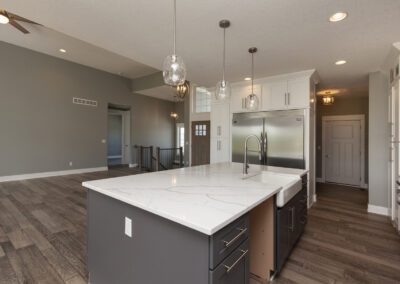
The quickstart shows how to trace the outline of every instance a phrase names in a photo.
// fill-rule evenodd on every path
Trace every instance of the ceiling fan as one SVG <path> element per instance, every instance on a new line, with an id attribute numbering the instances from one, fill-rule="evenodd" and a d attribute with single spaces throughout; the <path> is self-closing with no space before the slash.
<path id="1" fill-rule="evenodd" d="M 0 9 L 0 23 L 3 24 L 9 24 L 11 25 L 20 31 L 25 34 L 29 34 L 29 31 L 19 24 L 18 22 L 24 22 L 26 23 L 40 25 L 37 23 L 32 21 L 25 18 L 19 16 L 15 14 Z"/>

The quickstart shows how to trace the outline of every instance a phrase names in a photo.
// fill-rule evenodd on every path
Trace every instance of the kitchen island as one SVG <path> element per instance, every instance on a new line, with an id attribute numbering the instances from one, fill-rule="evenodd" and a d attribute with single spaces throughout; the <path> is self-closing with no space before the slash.
<path id="1" fill-rule="evenodd" d="M 243 179 L 241 163 L 220 163 L 216 164 L 94 181 L 82 183 L 88 189 L 88 270 L 91 283 L 169 283 L 173 284 L 238 283 L 248 283 L 249 267 L 249 212 L 275 196 L 282 189 L 280 185 L 263 183 L 256 179 L 249 178 Z M 274 168 L 258 165 L 250 165 L 249 177 Z"/>

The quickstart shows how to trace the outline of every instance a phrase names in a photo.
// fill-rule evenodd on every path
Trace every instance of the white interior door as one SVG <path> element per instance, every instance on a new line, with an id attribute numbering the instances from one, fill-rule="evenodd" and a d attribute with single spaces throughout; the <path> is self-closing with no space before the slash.
<path id="1" fill-rule="evenodd" d="M 325 158 L 326 180 L 328 182 L 359 186 L 361 182 L 361 120 L 350 120 L 346 121 L 325 121 Z"/>

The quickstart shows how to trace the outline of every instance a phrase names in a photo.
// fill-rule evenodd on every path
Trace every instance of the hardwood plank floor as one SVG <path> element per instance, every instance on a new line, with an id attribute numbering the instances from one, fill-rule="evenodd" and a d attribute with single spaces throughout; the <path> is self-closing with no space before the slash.
<path id="1" fill-rule="evenodd" d="M 21 283 L 67 283 L 72 284 L 87 283 L 86 258 L 86 190 L 80 185 L 83 181 L 128 175 L 139 173 L 136 169 L 122 168 L 115 167 L 109 171 L 57 177 L 0 183 L 0 284 Z"/>
<path id="2" fill-rule="evenodd" d="M 389 219 L 383 216 L 367 213 L 368 196 L 366 191 L 343 186 L 328 184 L 318 184 L 317 189 L 318 202 L 309 211 L 308 223 L 304 234 L 296 246 L 279 276 L 272 283 L 400 283 L 400 237 L 392 226 Z"/>
<path id="3" fill-rule="evenodd" d="M 0 183 L 0 284 L 17 283 L 87 283 L 86 258 L 86 191 L 80 184 L 84 181 L 139 173 L 135 169 L 121 168 L 114 168 L 110 171 L 12 182 Z M 400 239 L 387 218 L 367 213 L 367 192 L 339 186 L 318 184 L 318 201 L 309 212 L 309 220 L 305 231 L 281 273 L 272 283 L 400 283 Z"/>

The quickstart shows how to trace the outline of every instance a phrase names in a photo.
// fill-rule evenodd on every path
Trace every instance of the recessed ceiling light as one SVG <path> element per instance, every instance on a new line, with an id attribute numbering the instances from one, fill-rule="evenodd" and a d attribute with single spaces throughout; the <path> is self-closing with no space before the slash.
<path id="1" fill-rule="evenodd" d="M 60 52 L 65 53 L 66 53 L 66 50 L 61 48 L 62 49 L 59 49 Z"/>
<path id="2" fill-rule="evenodd" d="M 245 77 L 244 80 L 246 81 L 250 81 L 251 79 L 251 77 Z"/>
<path id="3" fill-rule="evenodd" d="M 337 65 L 342 65 L 348 63 L 344 60 L 340 60 L 334 63 Z"/>
<path id="4" fill-rule="evenodd" d="M 8 24 L 9 22 L 9 18 L 6 16 L 2 14 L 0 14 L 0 23 L 3 24 Z"/>
<path id="5" fill-rule="evenodd" d="M 336 13 L 331 16 L 330 15 L 329 21 L 332 22 L 338 22 L 343 20 L 347 17 L 347 13 L 345 12 L 338 12 Z"/>

